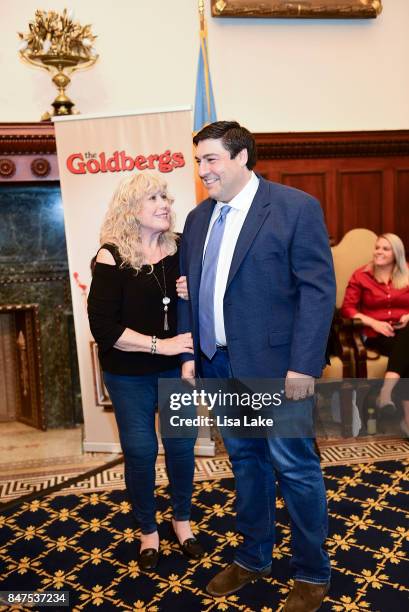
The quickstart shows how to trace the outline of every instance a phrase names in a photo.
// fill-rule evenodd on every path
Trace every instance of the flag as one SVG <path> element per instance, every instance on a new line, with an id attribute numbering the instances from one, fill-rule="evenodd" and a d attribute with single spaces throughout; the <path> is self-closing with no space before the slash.
<path id="1" fill-rule="evenodd" d="M 208 55 L 207 28 L 204 13 L 204 0 L 199 0 L 200 27 L 200 42 L 196 88 L 194 116 L 194 133 L 200 131 L 204 126 L 217 120 L 216 116 L 216 112 L 209 66 Z M 196 171 L 196 193 L 198 201 L 205 199 L 208 195 Z"/>
<path id="2" fill-rule="evenodd" d="M 205 16 L 201 15 L 200 22 L 200 43 L 196 89 L 194 120 L 194 132 L 196 133 L 207 124 L 216 121 L 216 112 L 209 66 L 208 55 L 207 29 L 204 17 Z"/>

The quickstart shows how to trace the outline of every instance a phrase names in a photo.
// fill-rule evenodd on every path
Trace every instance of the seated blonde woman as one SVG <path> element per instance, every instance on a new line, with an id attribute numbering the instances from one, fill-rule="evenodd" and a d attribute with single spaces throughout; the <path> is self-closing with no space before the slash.
<path id="1" fill-rule="evenodd" d="M 342 308 L 342 316 L 361 319 L 365 327 L 363 331 L 365 345 L 388 357 L 388 364 L 383 385 L 378 400 L 378 409 L 391 412 L 396 409 L 391 393 L 401 378 L 409 378 L 409 271 L 402 240 L 396 234 L 386 233 L 379 236 L 376 241 L 372 261 L 354 272 L 347 287 Z M 409 436 L 409 402 L 406 398 L 403 402 L 404 417 L 400 425 L 404 433 Z"/>

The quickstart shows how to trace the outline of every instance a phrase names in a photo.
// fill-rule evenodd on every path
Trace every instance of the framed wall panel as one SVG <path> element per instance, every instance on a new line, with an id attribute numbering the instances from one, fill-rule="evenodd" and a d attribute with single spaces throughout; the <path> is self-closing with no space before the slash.
<path id="1" fill-rule="evenodd" d="M 327 203 L 326 192 L 326 172 L 320 172 L 300 173 L 296 172 L 282 172 L 280 182 L 286 185 L 308 192 L 319 200 L 325 212 Z"/>
<path id="2" fill-rule="evenodd" d="M 255 169 L 266 178 L 302 189 L 318 198 L 322 205 L 329 233 L 333 242 L 339 242 L 346 231 L 355 227 L 366 227 L 376 232 L 394 232 L 401 236 L 409 253 L 409 130 L 397 131 L 296 133 L 268 134 L 256 134 L 259 160 Z"/>
<path id="3" fill-rule="evenodd" d="M 371 230 L 378 234 L 382 232 L 382 171 L 357 171 L 340 171 L 337 178 L 338 198 L 338 209 L 339 229 L 342 235 L 354 228 L 363 227 Z"/>
<path id="4" fill-rule="evenodd" d="M 399 235 L 408 237 L 406 243 L 407 253 L 409 248 L 409 167 L 405 169 L 400 168 L 396 171 L 395 182 L 395 226 Z"/>

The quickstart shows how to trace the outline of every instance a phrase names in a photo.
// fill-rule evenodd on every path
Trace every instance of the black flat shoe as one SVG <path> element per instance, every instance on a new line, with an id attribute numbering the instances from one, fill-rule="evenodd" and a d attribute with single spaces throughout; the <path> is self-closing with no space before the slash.
<path id="1" fill-rule="evenodd" d="M 380 415 L 380 416 L 385 417 L 393 417 L 397 410 L 396 406 L 392 401 L 388 403 L 378 407 Z"/>
<path id="2" fill-rule="evenodd" d="M 183 543 L 178 542 L 181 549 L 186 557 L 193 559 L 198 559 L 202 558 L 205 554 L 205 552 L 202 546 L 195 537 L 186 539 Z"/>
<path id="3" fill-rule="evenodd" d="M 181 543 L 176 533 L 174 526 L 173 520 L 172 518 L 171 525 L 171 532 L 173 536 L 176 540 L 185 556 L 191 559 L 199 559 L 205 556 L 205 552 L 202 546 L 199 542 L 195 537 L 188 538 Z"/>
<path id="4" fill-rule="evenodd" d="M 159 551 L 153 548 L 147 548 L 142 550 L 139 554 L 138 561 L 139 568 L 144 571 L 149 571 L 153 570 L 157 567 L 159 556 Z"/>

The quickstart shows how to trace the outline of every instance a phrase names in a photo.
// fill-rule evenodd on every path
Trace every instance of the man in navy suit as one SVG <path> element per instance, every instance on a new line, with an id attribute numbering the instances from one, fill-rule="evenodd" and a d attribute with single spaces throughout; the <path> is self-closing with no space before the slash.
<path id="1" fill-rule="evenodd" d="M 206 378 L 284 378 L 287 398 L 311 403 L 315 377 L 320 377 L 325 361 L 325 350 L 335 304 L 335 282 L 327 232 L 319 202 L 304 192 L 265 180 L 252 171 L 256 161 L 256 145 L 252 134 L 236 122 L 219 121 L 205 127 L 194 137 L 199 174 L 210 196 L 193 210 L 186 220 L 181 247 L 181 274 L 187 276 L 189 301 L 180 300 L 179 332 L 192 331 L 195 353 L 182 358 L 182 378 L 194 378 L 197 373 Z M 277 478 L 291 518 L 293 587 L 284 607 L 285 612 L 318 610 L 329 587 L 330 567 L 328 556 L 323 547 L 327 532 L 326 495 L 319 460 L 312 437 L 272 437 L 247 439 L 226 437 L 224 441 L 231 461 L 236 483 L 237 528 L 244 540 L 237 549 L 234 561 L 212 579 L 206 589 L 214 596 L 228 595 L 258 578 L 269 574 L 274 543 L 275 483 Z"/>

